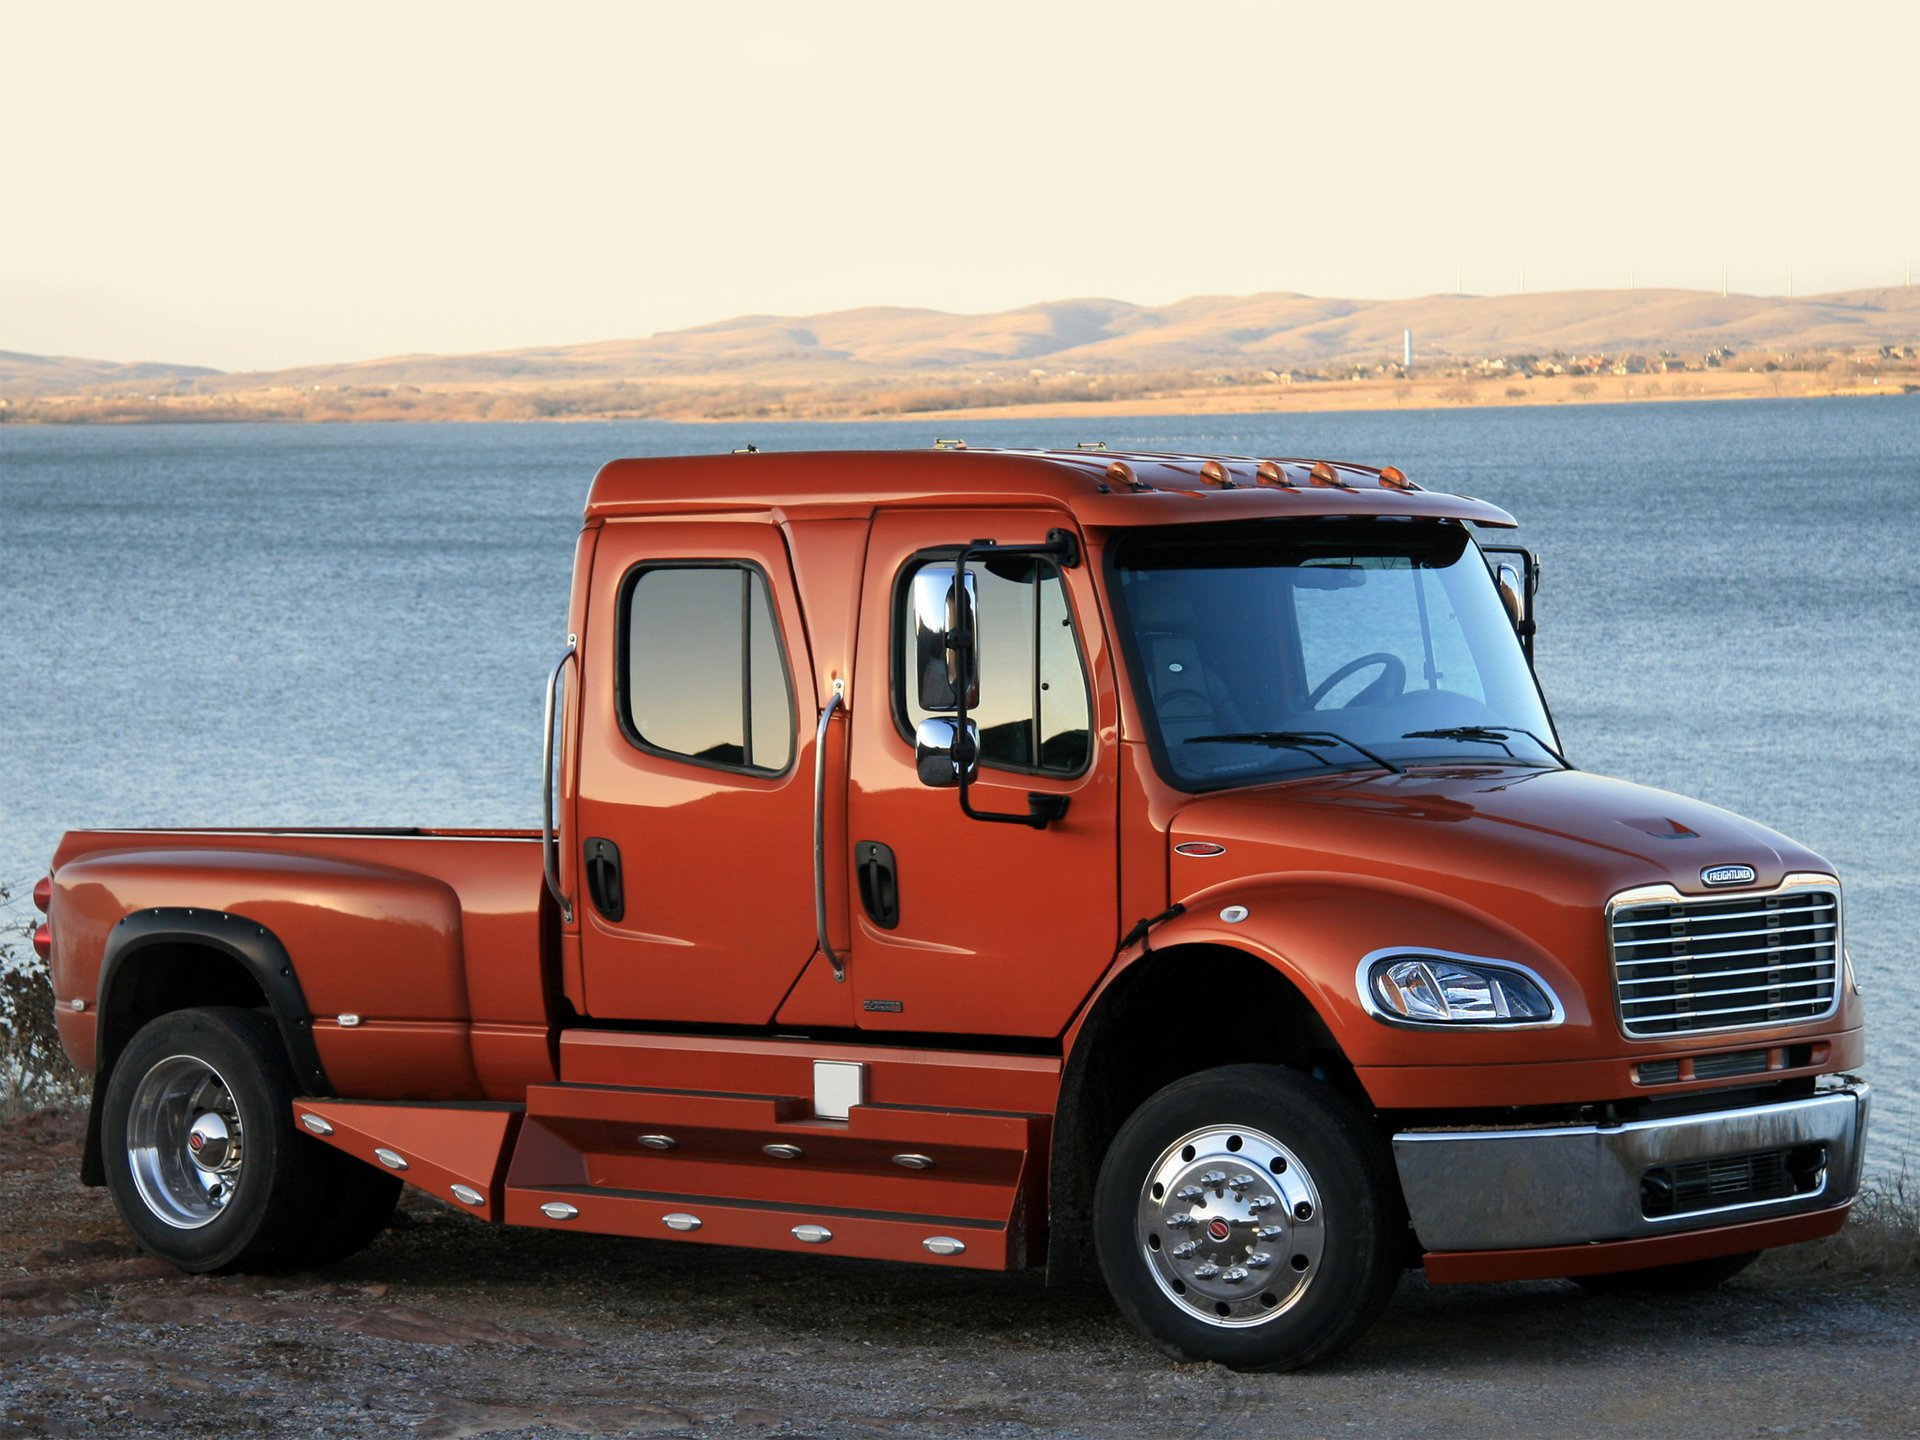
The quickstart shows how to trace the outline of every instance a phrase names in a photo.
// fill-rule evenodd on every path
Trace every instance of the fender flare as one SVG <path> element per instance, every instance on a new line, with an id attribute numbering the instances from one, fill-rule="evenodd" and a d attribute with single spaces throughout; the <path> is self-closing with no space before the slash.
<path id="1" fill-rule="evenodd" d="M 129 1037 L 116 1023 L 131 1007 L 141 954 L 159 946 L 187 946 L 214 951 L 238 963 L 265 995 L 301 1093 L 324 1095 L 332 1091 L 315 1043 L 312 1016 L 290 957 L 278 936 L 256 921 L 220 910 L 158 906 L 124 915 L 107 937 L 100 966 L 97 1004 L 100 1038 L 83 1164 L 83 1183 L 97 1185 L 105 1182 L 101 1132 L 104 1096 L 114 1063 Z"/>

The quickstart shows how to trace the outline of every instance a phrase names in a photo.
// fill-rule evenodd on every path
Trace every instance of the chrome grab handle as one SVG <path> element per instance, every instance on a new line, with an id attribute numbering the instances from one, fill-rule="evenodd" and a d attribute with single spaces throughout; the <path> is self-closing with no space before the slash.
<path id="1" fill-rule="evenodd" d="M 845 959 L 832 948 L 828 935 L 825 839 L 826 739 L 831 718 L 844 701 L 845 681 L 835 677 L 832 696 L 821 712 L 816 734 L 814 821 L 815 916 L 818 947 L 832 967 L 836 982 L 845 982 Z"/>
<path id="2" fill-rule="evenodd" d="M 560 907 L 563 923 L 572 924 L 573 908 L 561 885 L 558 870 L 558 851 L 554 815 L 554 781 L 556 698 L 560 677 L 567 664 L 577 657 L 577 637 L 570 635 L 566 649 L 550 673 L 545 691 L 542 794 L 542 856 L 545 881 L 550 894 Z"/>

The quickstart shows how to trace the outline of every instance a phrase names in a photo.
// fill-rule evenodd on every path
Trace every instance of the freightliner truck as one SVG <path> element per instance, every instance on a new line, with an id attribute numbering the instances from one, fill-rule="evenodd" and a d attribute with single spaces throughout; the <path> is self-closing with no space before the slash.
<path id="1" fill-rule="evenodd" d="M 1565 755 L 1533 671 L 1535 557 L 1486 543 L 1515 522 L 1491 503 L 1423 487 L 1398 470 L 1309 460 L 971 449 L 947 442 L 921 453 L 746 454 L 610 462 L 591 484 L 547 709 L 542 830 L 84 830 L 65 836 L 38 891 L 63 1043 L 96 1083 L 83 1165 L 145 1248 L 190 1272 L 312 1267 L 356 1251 L 384 1228 L 403 1182 L 490 1223 L 996 1270 L 1099 1271 L 1125 1316 L 1167 1353 L 1256 1370 L 1311 1364 L 1361 1335 L 1413 1265 L 1435 1283 L 1550 1277 L 1679 1289 L 1715 1284 L 1764 1251 L 1839 1230 L 1858 1184 L 1867 1108 L 1862 1018 L 1834 867 L 1788 838 L 1707 804 L 1578 770 Z M 1661 647 L 1640 636 L 1622 655 L 1658 666 Z"/>

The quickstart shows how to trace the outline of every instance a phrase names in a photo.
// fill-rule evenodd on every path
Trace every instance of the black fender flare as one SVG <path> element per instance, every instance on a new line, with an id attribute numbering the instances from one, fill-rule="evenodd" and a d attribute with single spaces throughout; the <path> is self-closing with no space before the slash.
<path id="1" fill-rule="evenodd" d="M 105 1183 L 101 1143 L 103 1100 L 112 1067 L 133 1032 L 132 1019 L 140 955 L 157 947 L 187 946 L 212 951 L 235 961 L 251 978 L 267 1001 L 301 1093 L 323 1095 L 331 1091 L 314 1039 L 312 1016 L 290 956 L 277 935 L 256 921 L 220 910 L 158 906 L 124 915 L 110 933 L 103 950 L 98 987 L 98 1047 L 82 1178 L 89 1186 Z"/>

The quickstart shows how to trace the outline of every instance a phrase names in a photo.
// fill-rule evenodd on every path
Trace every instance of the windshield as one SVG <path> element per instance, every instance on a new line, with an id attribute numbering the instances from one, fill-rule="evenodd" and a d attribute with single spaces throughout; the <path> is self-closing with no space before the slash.
<path id="1" fill-rule="evenodd" d="M 1133 532 L 1117 543 L 1112 570 L 1118 610 L 1156 754 L 1167 778 L 1188 790 L 1254 783 L 1337 767 L 1471 762 L 1558 766 L 1557 743 L 1538 690 L 1484 561 L 1462 526 L 1451 522 L 1344 519 L 1189 526 Z"/>

